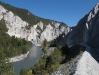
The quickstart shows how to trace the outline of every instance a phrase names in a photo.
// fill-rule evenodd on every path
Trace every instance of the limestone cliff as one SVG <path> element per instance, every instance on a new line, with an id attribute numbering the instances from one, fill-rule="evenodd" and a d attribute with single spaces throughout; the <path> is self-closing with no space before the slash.
<path id="1" fill-rule="evenodd" d="M 66 41 L 69 47 L 71 47 L 78 43 L 78 44 L 83 46 L 86 47 L 85 52 L 84 50 L 83 54 L 78 57 L 80 59 L 72 59 L 77 62 L 74 62 L 74 63 L 70 61 L 60 66 L 57 71 L 56 71 L 51 75 L 99 75 L 99 3 L 97 3 L 95 7 L 87 14 L 80 20 L 76 26 L 71 29 L 70 30 L 70 31 L 66 37 Z M 76 48 L 75 47 L 74 52 L 78 49 Z"/>
<path id="2" fill-rule="evenodd" d="M 67 38 L 67 43 L 68 45 L 72 45 L 76 43 L 86 42 L 92 46 L 94 47 L 95 45 L 95 47 L 99 45 L 98 40 L 99 42 L 99 3 L 95 6 L 96 7 L 92 9 L 88 14 L 83 17 L 73 29 L 69 34 Z M 92 44 L 93 43 L 95 44 Z"/>
<path id="3" fill-rule="evenodd" d="M 32 44 L 39 45 L 44 41 L 42 40 L 46 39 L 48 41 L 54 40 L 56 38 L 61 34 L 65 32 L 66 34 L 68 33 L 70 28 L 69 28 L 66 24 L 62 25 L 61 26 L 62 22 L 52 21 L 54 20 L 49 20 L 41 19 L 41 21 L 36 22 L 36 24 L 30 26 L 30 23 L 26 20 L 22 20 L 24 19 L 18 16 L 19 15 L 12 13 L 14 12 L 5 8 L 6 6 L 6 4 L 4 4 L 4 8 L 2 4 L 1 3 L 0 8 L 0 20 L 3 19 L 5 20 L 7 28 L 8 28 L 8 32 L 7 32 L 10 36 L 14 36 L 20 38 L 24 38 L 29 41 L 31 41 L 34 43 Z M 39 19 L 39 17 L 32 15 L 35 17 L 33 18 L 37 17 L 36 19 L 40 20 Z M 29 11 L 27 14 L 24 15 L 30 15 Z M 44 21 L 48 22 L 46 23 L 48 24 L 44 24 Z M 13 9 L 15 8 L 10 6 L 9 8 L 13 8 Z M 14 9 L 18 9 L 20 8 L 16 8 Z M 32 17 L 27 16 L 30 18 Z M 34 19 L 34 20 L 32 22 L 36 20 Z M 28 27 L 30 28 L 27 28 Z"/>
<path id="4" fill-rule="evenodd" d="M 83 17 L 73 29 L 74 30 L 70 31 L 67 37 L 67 44 L 70 46 L 75 44 L 78 43 L 86 47 L 86 49 L 81 57 L 78 61 L 76 65 L 77 65 L 75 73 L 71 74 L 74 75 L 99 75 L 99 70 L 98 72 L 99 68 L 99 3 L 97 3 L 95 7 L 86 15 Z"/>

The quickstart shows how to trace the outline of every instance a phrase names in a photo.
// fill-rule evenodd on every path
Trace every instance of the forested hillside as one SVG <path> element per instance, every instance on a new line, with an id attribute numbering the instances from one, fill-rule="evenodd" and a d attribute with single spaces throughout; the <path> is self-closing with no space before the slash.
<path id="1" fill-rule="evenodd" d="M 24 39 L 19 38 L 15 38 L 14 36 L 11 37 L 6 33 L 8 29 L 7 28 L 5 24 L 5 21 L 2 19 L 0 22 L 0 75 L 13 75 L 11 73 L 13 72 L 9 70 L 12 68 L 10 67 L 12 67 L 10 63 L 7 64 L 5 63 L 9 61 L 5 59 L 7 59 L 7 58 L 15 56 L 22 54 L 27 53 L 27 52 L 31 46 L 33 44 L 31 42 L 27 41 Z"/>
<path id="2" fill-rule="evenodd" d="M 18 55 L 27 53 L 27 52 L 31 46 L 33 44 L 30 41 L 31 41 L 35 44 L 41 42 L 44 47 L 45 48 L 49 46 L 49 47 L 54 46 L 52 47 L 56 46 L 56 44 L 59 38 L 61 38 L 63 33 L 64 33 L 64 35 L 68 33 L 69 31 L 69 27 L 65 24 L 62 22 L 58 22 L 53 20 L 45 19 L 39 17 L 34 15 L 28 11 L 29 10 L 14 7 L 8 4 L 6 4 L 2 2 L 0 2 L 0 7 L 1 9 L 0 16 L 2 16 L 0 22 L 0 56 L 1 54 L 0 59 L 1 60 L 3 61 L 0 61 L 0 75 L 13 75 L 14 73 L 13 74 L 12 64 L 7 60 L 6 59 L 13 57 Z M 60 48 L 56 48 L 55 50 L 50 56 L 46 56 L 46 51 L 44 55 L 37 64 L 33 67 L 32 66 L 32 70 L 36 67 L 37 71 L 38 70 L 35 74 L 37 75 L 40 69 L 37 69 L 40 67 L 44 69 L 43 72 L 44 72 L 43 74 L 47 73 L 49 74 L 57 69 L 60 64 L 64 58 L 64 54 L 63 57 Z M 22 71 L 21 74 L 27 74 Z M 41 24 L 43 28 L 43 29 L 40 28 Z M 31 40 L 29 41 L 25 41 L 27 40 Z M 19 37 L 21 38 L 16 38 Z M 42 63 L 41 65 L 39 64 Z M 29 73 L 28 70 L 27 72 Z M 49 62 L 51 63 L 48 63 Z"/>
<path id="3" fill-rule="evenodd" d="M 2 2 L 0 2 L 0 6 L 1 5 L 9 11 L 12 11 L 14 14 L 19 16 L 20 18 L 21 16 L 21 19 L 27 22 L 28 24 L 29 22 L 29 26 L 26 28 L 29 28 L 34 25 L 41 21 L 41 23 L 42 21 L 44 25 L 48 25 L 49 23 L 53 26 L 55 26 L 51 23 L 54 22 L 58 22 L 56 21 L 55 21 L 47 19 L 41 18 L 32 14 L 32 13 L 25 9 L 19 8 L 17 8 L 8 4 L 6 4 Z"/>

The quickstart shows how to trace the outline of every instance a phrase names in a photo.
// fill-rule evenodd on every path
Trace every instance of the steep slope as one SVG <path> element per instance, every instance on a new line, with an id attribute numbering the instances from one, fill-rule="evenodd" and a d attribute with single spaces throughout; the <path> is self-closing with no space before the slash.
<path id="1" fill-rule="evenodd" d="M 77 43 L 82 46 L 86 47 L 85 51 L 80 55 L 80 53 L 78 56 L 76 60 L 75 59 L 75 58 L 72 59 L 64 64 L 63 64 L 51 75 L 99 75 L 99 3 L 97 3 L 95 7 L 87 14 L 80 20 L 76 26 L 71 29 L 70 30 L 70 31 L 65 38 L 66 40 L 67 45 L 71 48 L 77 44 Z M 78 47 L 77 47 L 73 50 L 71 51 L 74 51 L 75 54 Z M 74 62 L 70 62 L 73 60 L 74 60 Z"/>
<path id="2" fill-rule="evenodd" d="M 69 34 L 67 38 L 67 43 L 68 45 L 72 45 L 76 43 L 86 42 L 94 47 L 95 45 L 95 47 L 99 45 L 99 41 L 98 43 L 99 39 L 98 40 L 99 35 L 99 3 L 94 7 L 96 8 L 94 8 L 86 15 L 82 18 Z M 93 43 L 95 44 L 92 44 Z"/>
<path id="3" fill-rule="evenodd" d="M 81 45 L 85 46 L 86 48 L 86 49 L 81 57 L 78 61 L 77 63 L 77 67 L 75 73 L 71 75 L 99 75 L 99 3 L 97 3 L 97 4 L 88 14 L 83 17 L 73 29 L 72 32 L 71 30 L 67 36 L 66 40 L 68 45 L 70 46 L 75 44 L 78 43 Z"/>
<path id="4" fill-rule="evenodd" d="M 48 41 L 54 40 L 56 38 L 61 34 L 65 32 L 66 35 L 68 33 L 70 28 L 65 24 L 64 23 L 51 20 L 41 18 L 34 15 L 27 10 L 14 7 L 7 4 L 5 4 L 1 2 L 0 3 L 0 20 L 3 19 L 5 20 L 7 28 L 8 28 L 8 32 L 7 32 L 10 36 L 14 36 L 20 38 L 24 38 L 29 41 L 31 41 L 34 43 L 32 44 L 39 45 L 44 41 L 45 38 Z M 62 24 L 64 25 L 61 25 Z"/>
<path id="5" fill-rule="evenodd" d="M 77 65 L 78 63 L 76 71 L 74 75 L 99 75 L 99 55 L 95 50 L 88 46 L 86 46 L 86 50 L 83 54 L 81 58 L 78 62 Z"/>

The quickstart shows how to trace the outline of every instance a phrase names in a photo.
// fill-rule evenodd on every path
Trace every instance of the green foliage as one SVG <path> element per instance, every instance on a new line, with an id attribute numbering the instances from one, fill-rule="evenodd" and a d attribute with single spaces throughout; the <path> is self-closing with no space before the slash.
<path id="1" fill-rule="evenodd" d="M 25 27 L 28 29 L 32 26 L 36 24 L 41 21 L 42 23 L 43 21 L 44 27 L 45 29 L 46 25 L 51 24 L 52 26 L 51 20 L 47 19 L 41 18 L 32 14 L 32 13 L 25 9 L 19 8 L 14 7 L 8 4 L 6 4 L 2 2 L 0 2 L 0 6 L 1 5 L 6 9 L 9 11 L 11 11 L 16 15 L 17 15 L 23 19 L 21 20 L 23 20 L 29 23 L 29 26 Z"/>
<path id="2" fill-rule="evenodd" d="M 42 28 L 41 30 L 40 26 L 36 26 L 38 27 L 36 28 L 42 32 Z"/>
<path id="3" fill-rule="evenodd" d="M 68 66 L 64 69 L 62 70 L 66 71 L 63 73 L 67 73 L 66 74 L 70 72 L 70 68 L 75 67 L 74 65 L 75 65 L 78 60 L 85 49 L 86 48 L 79 45 L 74 45 L 74 46 L 70 48 L 69 49 L 67 45 L 62 46 L 64 47 L 58 47 L 49 55 L 51 56 L 48 56 L 44 55 L 31 69 L 26 72 L 32 73 L 28 71 L 33 71 L 31 72 L 35 75 L 49 75 L 53 72 L 57 70 L 57 69 L 61 64 L 63 61 L 64 60 L 65 60 L 64 63 L 68 62 L 66 63 L 70 65 L 66 65 Z M 47 46 L 46 45 L 46 39 L 45 42 L 43 44 L 44 46 L 43 47 Z M 72 52 L 76 51 L 77 48 L 77 52 L 76 56 L 74 52 L 73 54 Z M 69 66 L 69 70 L 68 68 Z"/>
<path id="4" fill-rule="evenodd" d="M 27 52 L 32 43 L 28 41 L 27 41 L 24 39 L 19 38 L 15 38 L 15 36 L 10 37 L 7 33 L 4 32 L 7 32 L 8 29 L 6 27 L 5 22 L 6 21 L 2 20 L 0 22 L 0 75 L 14 75 L 12 68 L 12 64 L 8 62 L 10 61 L 6 60 L 5 62 L 5 58 L 6 59 L 9 57 L 11 57 L 19 55 L 23 53 L 23 54 Z M 62 58 L 60 49 L 56 49 L 48 58 L 45 54 L 39 61 L 34 67 L 33 66 L 31 70 L 27 71 L 24 68 L 21 72 L 21 75 L 32 75 L 31 72 L 33 70 L 34 70 L 34 74 L 37 75 L 49 75 L 49 73 L 50 73 L 55 70 L 56 70 L 56 68 L 60 65 L 61 59 Z M 26 9 L 22 9 L 11 6 L 8 4 L 6 4 L 2 2 L 0 2 L 0 6 L 1 4 L 5 9 L 9 10 L 6 12 L 11 11 L 15 14 L 13 15 L 15 15 L 19 16 L 21 19 L 29 23 L 29 26 L 26 26 L 27 29 L 30 29 L 30 27 L 36 24 L 41 21 L 42 23 L 43 21 L 44 27 L 43 29 L 45 29 L 46 25 L 51 24 L 54 28 L 54 24 L 52 24 L 52 22 L 56 22 L 58 21 L 54 21 L 42 18 L 39 17 L 34 15 L 27 10 Z M 45 47 L 48 46 L 55 46 L 55 45 L 57 41 L 58 40 L 51 41 L 53 42 L 48 42 L 45 40 L 42 45 L 42 47 L 44 51 L 44 52 L 46 55 L 46 52 Z M 47 62 L 49 57 L 50 57 L 50 61 L 52 62 L 48 63 Z M 41 30 L 38 26 L 37 29 Z M 6 63 L 7 62 L 9 63 Z"/>
<path id="5" fill-rule="evenodd" d="M 5 25 L 5 24 L 4 20 L 1 20 L 0 23 L 0 75 L 14 75 L 14 74 L 11 68 L 11 66 L 12 68 L 11 63 L 10 64 L 6 57 L 6 55 L 4 51 L 6 47 L 8 44 L 7 42 L 6 44 L 7 40 L 6 37 L 8 36 L 4 36 L 7 34 L 5 32 L 8 30 Z M 10 53 L 10 55 L 11 55 L 11 54 Z M 7 62 L 9 63 L 6 63 Z"/>
<path id="6" fill-rule="evenodd" d="M 47 42 L 46 38 L 41 45 L 42 48 L 46 47 L 48 42 Z"/>
<path id="7" fill-rule="evenodd" d="M 60 66 L 60 63 L 64 58 L 61 53 L 61 49 L 60 51 L 61 47 L 59 47 L 55 49 L 54 52 L 52 52 L 50 56 L 47 56 L 45 55 L 41 58 L 40 59 L 37 63 L 38 64 L 36 64 L 29 70 L 24 72 L 24 73 L 28 72 L 28 73 L 32 73 L 28 71 L 33 71 L 31 72 L 35 75 L 49 75 L 54 71 Z M 25 75 L 26 74 L 24 74 L 24 75 Z"/>
<path id="8" fill-rule="evenodd" d="M 6 57 L 6 56 L 1 48 L 1 45 L 0 48 L 0 75 L 15 75 L 12 69 L 12 64 L 10 63 L 9 62 Z"/>
<path id="9" fill-rule="evenodd" d="M 19 55 L 23 53 L 23 54 L 27 52 L 29 49 L 29 47 L 33 44 L 31 42 L 27 41 L 24 39 L 19 38 L 15 38 L 14 36 L 11 37 L 6 33 L 8 29 L 7 28 L 5 24 L 5 22 L 6 21 L 2 20 L 0 22 L 0 75 L 14 75 L 14 73 L 12 69 L 12 64 L 8 62 L 10 61 L 7 60 L 7 58 Z"/>
<path id="10" fill-rule="evenodd" d="M 51 73 L 55 71 L 60 65 L 60 64 L 64 58 L 64 56 L 62 56 L 61 50 L 60 52 L 61 46 L 60 48 L 56 48 L 54 51 L 54 53 L 53 51 L 49 57 L 47 57 L 47 61 L 46 64 L 48 73 Z"/>
<path id="11" fill-rule="evenodd" d="M 85 49 L 86 48 L 78 44 L 75 45 L 70 48 L 69 49 L 67 45 L 65 45 L 62 47 L 58 47 L 49 55 L 51 56 L 48 56 L 44 55 L 38 62 L 37 64 L 36 64 L 30 69 L 34 75 L 49 75 L 53 72 L 57 70 L 57 69 L 61 64 L 65 66 L 61 67 L 61 70 L 67 75 L 69 72 L 70 74 L 71 69 L 75 69 L 74 70 L 76 69 L 74 68 L 78 60 L 81 56 L 83 52 Z M 62 62 L 66 64 L 68 65 L 66 65 L 62 64 Z M 45 46 L 46 44 L 46 39 L 45 41 Z M 62 61 L 65 60 L 64 62 Z M 28 70 L 27 72 L 29 72 Z"/>
<path id="12" fill-rule="evenodd" d="M 24 39 L 19 38 L 15 38 L 15 36 L 10 37 L 7 33 L 6 33 L 8 29 L 6 27 L 5 22 L 6 21 L 2 20 L 0 22 L 0 46 L 4 53 L 5 53 L 6 57 L 11 57 L 22 54 L 23 52 L 23 54 L 27 52 L 28 51 L 30 46 L 31 46 L 32 43 L 28 41 L 27 41 Z"/>
<path id="13" fill-rule="evenodd" d="M 84 50 L 85 50 L 85 47 L 78 45 L 75 45 L 69 49 L 72 50 L 69 55 L 68 57 L 70 58 L 66 58 L 67 62 L 66 60 L 65 64 L 62 64 L 59 69 L 60 69 L 61 72 L 65 74 L 63 75 L 73 75 L 75 73 L 76 69 L 75 68 L 77 67 L 77 63 L 79 59 L 80 59 L 82 55 Z M 76 55 L 75 52 L 77 49 L 78 53 Z M 79 50 L 79 51 L 78 52 L 78 50 Z M 74 54 L 75 54 L 75 55 L 74 56 Z M 72 56 L 71 57 L 71 55 L 72 55 Z"/>
<path id="14" fill-rule="evenodd" d="M 35 74 L 32 74 L 32 70 L 29 70 L 27 73 L 27 75 L 33 75 Z"/>
<path id="15" fill-rule="evenodd" d="M 27 22 L 28 24 L 29 22 L 29 25 L 25 27 L 28 29 L 30 29 L 30 27 L 36 24 L 41 21 L 41 23 L 42 21 L 44 25 L 43 29 L 45 29 L 46 25 L 51 24 L 52 27 L 55 27 L 54 23 L 53 25 L 52 22 L 56 22 L 57 24 L 57 21 L 47 19 L 41 18 L 32 14 L 32 13 L 25 9 L 15 7 L 8 4 L 6 4 L 2 2 L 0 2 L 0 6 L 1 5 L 6 9 L 9 11 L 12 11 L 15 15 L 19 16 L 22 20 Z M 62 23 L 63 25 L 63 22 L 59 22 Z M 66 25 L 65 23 L 64 25 Z M 40 30 L 41 30 L 41 29 L 40 28 Z"/>
<path id="16" fill-rule="evenodd" d="M 20 75 L 26 75 L 26 71 L 23 67 L 20 72 Z"/>
<path id="17" fill-rule="evenodd" d="M 56 47 L 56 45 L 58 41 L 58 39 L 59 41 L 62 36 L 62 34 L 60 34 L 57 38 L 49 42 L 47 42 L 46 38 L 41 45 L 42 48 L 47 47 Z"/>
<path id="18" fill-rule="evenodd" d="M 68 60 L 69 59 L 70 61 L 70 59 L 75 57 L 81 53 L 85 51 L 85 47 L 78 44 L 73 45 L 70 49 L 70 52 Z"/>
<path id="19" fill-rule="evenodd" d="M 51 62 L 49 63 L 55 64 L 59 62 L 60 64 L 62 57 L 62 55 L 60 49 L 57 48 L 53 51 L 55 52 L 52 52 L 50 56 L 51 58 Z"/>
<path id="20" fill-rule="evenodd" d="M 20 72 L 20 75 L 33 75 L 35 74 L 32 74 L 32 70 L 28 70 L 28 72 L 26 69 L 22 68 Z"/>
<path id="21" fill-rule="evenodd" d="M 47 45 L 47 43 L 48 43 L 46 39 L 45 39 L 41 45 L 42 50 L 44 53 L 45 55 L 47 53 L 46 49 L 45 49 Z"/>

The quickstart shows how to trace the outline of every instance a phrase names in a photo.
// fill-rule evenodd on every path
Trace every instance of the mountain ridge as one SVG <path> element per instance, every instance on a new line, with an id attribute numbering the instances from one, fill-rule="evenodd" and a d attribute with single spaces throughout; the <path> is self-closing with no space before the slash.
<path id="1" fill-rule="evenodd" d="M 66 39 L 67 43 L 67 45 L 71 47 L 75 45 L 76 44 L 78 44 L 82 46 L 86 47 L 86 48 L 79 60 L 77 61 L 76 66 L 77 66 L 75 71 L 76 72 L 72 72 L 74 73 L 70 75 L 99 75 L 99 70 L 98 72 L 99 68 L 99 57 L 98 59 L 99 55 L 99 3 L 97 3 L 95 7 L 87 14 L 81 19 L 80 19 L 78 23 L 68 34 Z M 70 74 L 66 74 L 69 72 L 65 73 L 65 72 L 61 75 L 68 75 Z M 61 73 L 61 70 L 60 71 Z"/>
<path id="2" fill-rule="evenodd" d="M 98 18 L 99 12 L 99 7 L 98 9 L 99 3 L 96 3 L 98 4 L 94 7 L 96 8 L 94 8 L 80 20 L 73 30 L 69 33 L 69 35 L 67 39 L 67 44 L 69 45 L 82 42 L 87 42 L 95 36 L 99 34 L 95 32 L 97 31 L 93 29 L 96 29 L 92 27 L 96 27 L 97 22 L 98 24 L 98 20 L 99 16 Z M 72 40 L 68 40 L 71 38 L 72 38 Z M 79 33 L 79 37 L 77 36 Z M 76 36 L 73 38 L 71 37 Z M 96 20 L 96 24 L 95 22 Z M 93 32 L 94 30 L 94 34 Z M 97 26 L 98 26 L 98 25 L 97 24 Z M 77 34 L 77 32 L 78 32 L 78 33 Z M 80 32 L 81 32 L 81 33 L 80 34 Z M 76 40 L 73 40 L 74 39 Z"/>
<path id="3" fill-rule="evenodd" d="M 85 51 L 81 54 L 83 55 L 78 56 L 81 58 L 75 60 L 75 58 L 71 58 L 76 61 L 75 63 L 71 63 L 70 61 L 60 66 L 57 71 L 53 72 L 55 73 L 51 75 L 61 75 L 59 74 L 64 75 L 99 75 L 99 3 L 97 3 L 93 9 L 81 19 L 79 20 L 77 25 L 72 29 L 70 31 L 67 35 L 65 39 L 66 39 L 66 41 L 67 45 L 71 48 L 77 44 L 81 46 L 84 46 L 85 47 Z M 77 46 L 76 49 L 73 50 L 76 51 L 78 47 Z M 67 70 L 67 65 L 69 65 L 68 68 Z"/>
<path id="4" fill-rule="evenodd" d="M 26 10 L 23 9 L 23 12 L 25 12 L 25 14 L 23 19 L 18 15 L 17 15 L 10 10 L 7 9 L 2 6 L 4 5 L 0 5 L 0 20 L 4 20 L 6 24 L 7 29 L 8 27 L 8 32 L 5 32 L 11 36 L 14 36 L 20 38 L 26 38 L 24 39 L 30 41 L 34 44 L 37 45 L 41 45 L 41 44 L 45 39 L 49 42 L 55 39 L 61 35 L 62 35 L 58 42 L 58 44 L 62 44 L 62 45 L 66 44 L 70 47 L 71 47 L 76 44 L 80 44 L 81 46 L 85 46 L 86 48 L 86 49 L 81 57 L 78 61 L 77 64 L 76 71 L 74 75 L 82 75 L 82 71 L 81 67 L 83 66 L 83 70 L 85 67 L 86 71 L 84 69 L 84 75 L 89 75 L 90 68 L 93 68 L 95 69 L 92 69 L 91 70 L 92 74 L 98 74 L 97 70 L 95 70 L 99 68 L 95 68 L 94 63 L 97 63 L 95 66 L 99 66 L 99 65 L 95 60 L 96 59 L 92 57 L 91 50 L 96 51 L 98 54 L 99 52 L 99 3 L 97 3 L 97 5 L 87 14 L 81 19 L 79 21 L 77 25 L 73 28 L 68 27 L 67 25 L 61 22 L 59 22 L 51 20 L 41 19 L 42 18 L 37 19 L 37 17 L 33 16 L 31 20 L 29 16 L 28 15 L 32 13 L 30 13 Z M 12 10 L 14 11 L 15 10 L 12 6 Z M 22 16 L 22 12 L 20 15 Z M 89 61 L 87 60 L 89 57 Z M 93 66 L 93 67 L 90 65 L 92 64 Z M 17 7 L 16 10 L 18 10 Z M 27 17 L 24 17 L 26 15 Z M 90 63 L 91 62 L 92 60 L 92 63 Z M 87 67 L 85 66 L 88 65 Z M 34 20 L 34 24 L 33 22 Z M 80 67 L 80 71 L 79 69 Z M 26 21 L 27 20 L 29 21 Z"/>
<path id="5" fill-rule="evenodd" d="M 45 38 L 47 41 L 51 41 L 58 37 L 60 34 L 64 33 L 64 30 L 66 35 L 69 31 L 69 27 L 65 24 L 63 22 L 59 22 L 51 20 L 48 20 L 40 18 L 37 17 L 28 12 L 28 10 L 23 9 L 23 10 L 16 8 L 13 7 L 9 5 L 5 6 L 7 5 L 3 3 L 0 4 L 4 6 L 0 6 L 2 12 L 1 13 L 1 17 L 2 15 L 1 20 L 2 18 L 6 21 L 7 29 L 8 27 L 8 31 L 7 33 L 11 36 L 19 37 L 24 38 L 29 41 L 32 41 L 32 43 L 38 45 L 36 44 L 40 45 L 44 40 Z M 20 15 L 21 16 L 20 18 L 17 14 L 16 16 L 16 13 Z M 8 9 L 3 8 L 5 7 Z M 24 15 L 23 13 L 24 11 Z M 10 11 L 11 10 L 13 11 Z M 29 15 L 31 16 L 28 16 Z M 28 21 L 25 21 L 26 20 Z"/>

